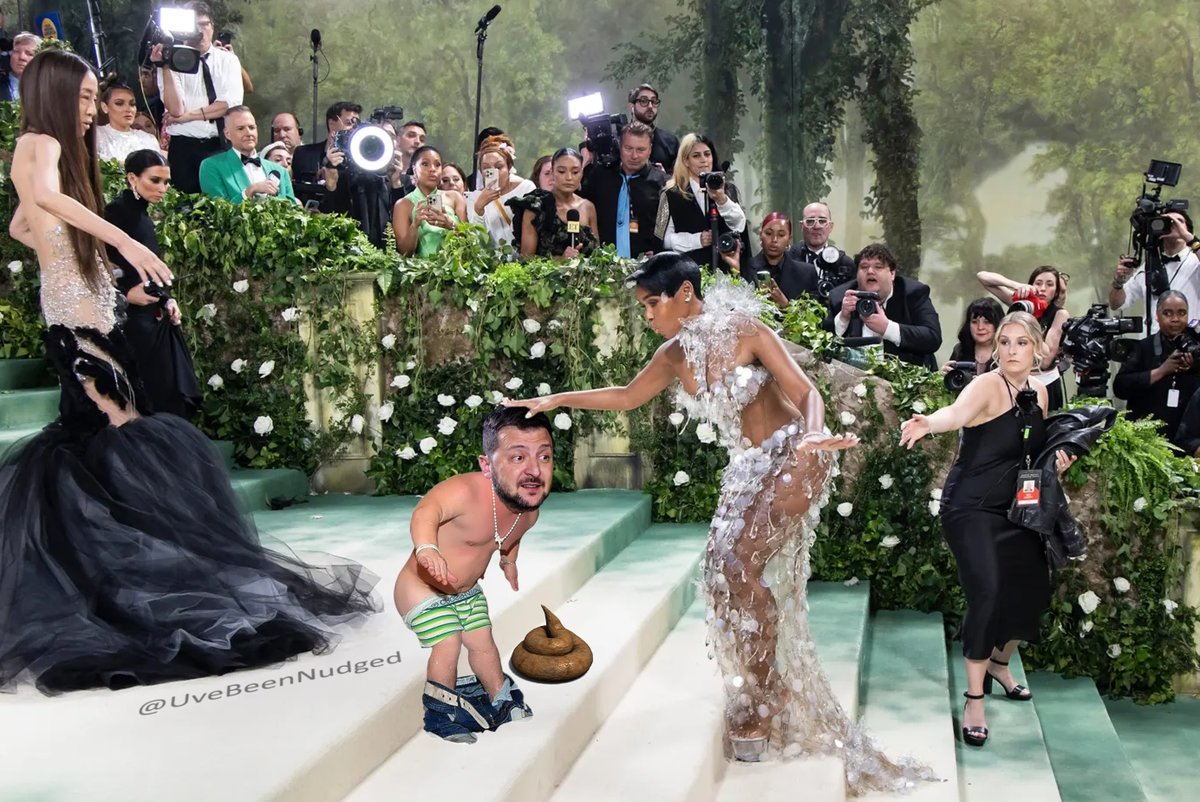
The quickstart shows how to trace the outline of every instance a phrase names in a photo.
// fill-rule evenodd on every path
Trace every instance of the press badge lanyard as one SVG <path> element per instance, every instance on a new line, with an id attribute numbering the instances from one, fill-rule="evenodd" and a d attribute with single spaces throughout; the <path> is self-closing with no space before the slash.
<path id="1" fill-rule="evenodd" d="M 1014 408 L 1022 417 L 1022 435 L 1023 469 L 1018 471 L 1015 503 L 1016 507 L 1037 506 L 1040 502 L 1040 489 L 1042 477 L 1041 469 L 1033 469 L 1031 462 L 1030 439 L 1032 428 L 1031 419 L 1033 413 L 1021 413 L 1019 403 Z M 1009 392 L 1011 397 L 1011 383 Z"/>

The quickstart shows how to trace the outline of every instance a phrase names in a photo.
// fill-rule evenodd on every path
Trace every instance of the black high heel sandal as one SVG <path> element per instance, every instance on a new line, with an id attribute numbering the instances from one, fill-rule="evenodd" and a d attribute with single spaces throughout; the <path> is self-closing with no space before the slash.
<path id="1" fill-rule="evenodd" d="M 965 743 L 976 747 L 980 747 L 984 746 L 988 739 L 989 731 L 987 727 L 981 726 L 973 726 L 969 727 L 964 724 L 961 729 L 962 737 Z M 986 698 L 984 694 L 973 695 L 968 692 L 964 692 L 964 697 L 968 700 L 982 700 Z M 966 703 L 964 703 L 964 722 L 966 711 Z"/>
<path id="2" fill-rule="evenodd" d="M 1004 691 L 1004 695 L 1009 699 L 1019 701 L 1028 701 L 1032 700 L 1032 693 L 1025 686 L 1015 683 L 1011 689 L 1004 686 L 1002 681 L 994 677 L 989 670 L 986 674 L 983 685 L 984 694 L 991 694 L 993 687 L 993 681 L 999 684 Z M 1003 666 L 1009 666 L 1008 662 L 1000 661 L 990 657 L 988 661 Z"/>

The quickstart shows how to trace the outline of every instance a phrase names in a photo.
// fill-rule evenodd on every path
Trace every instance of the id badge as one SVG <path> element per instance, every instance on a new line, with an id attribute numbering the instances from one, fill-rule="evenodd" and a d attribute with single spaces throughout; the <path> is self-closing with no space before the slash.
<path id="1" fill-rule="evenodd" d="M 631 218 L 629 224 L 629 230 L 630 234 L 635 234 L 639 233 L 639 226 L 637 218 Z"/>
<path id="2" fill-rule="evenodd" d="M 1019 507 L 1036 506 L 1040 501 L 1040 486 L 1042 475 L 1041 470 L 1021 470 L 1018 475 L 1015 505 Z"/>
<path id="3" fill-rule="evenodd" d="M 1168 390 L 1166 407 L 1171 408 L 1179 408 L 1180 392 L 1177 388 L 1172 388 Z"/>

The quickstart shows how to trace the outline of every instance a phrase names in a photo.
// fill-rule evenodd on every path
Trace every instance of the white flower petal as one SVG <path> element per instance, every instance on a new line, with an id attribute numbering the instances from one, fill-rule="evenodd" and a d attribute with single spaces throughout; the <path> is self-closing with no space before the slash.
<path id="1" fill-rule="evenodd" d="M 839 419 L 844 426 L 849 426 L 854 424 L 858 420 L 854 414 L 847 411 L 840 412 Z"/>
<path id="2" fill-rule="evenodd" d="M 388 421 L 394 413 L 394 403 L 389 402 L 380 406 L 378 410 L 378 416 L 381 421 Z"/>
<path id="3" fill-rule="evenodd" d="M 474 409 L 478 407 L 483 403 L 483 399 L 478 394 L 472 394 L 464 400 L 465 405 L 470 409 Z"/>
<path id="4" fill-rule="evenodd" d="M 360 414 L 354 414 L 350 421 L 350 429 L 356 434 L 360 434 L 363 432 L 365 425 L 365 418 Z"/>
<path id="5" fill-rule="evenodd" d="M 668 416 L 668 420 L 672 425 L 677 427 L 683 424 L 685 417 L 681 412 L 675 411 Z"/>
<path id="6" fill-rule="evenodd" d="M 456 400 L 452 395 L 444 394 L 439 394 L 437 397 L 438 404 L 444 407 L 455 406 Z"/>
<path id="7" fill-rule="evenodd" d="M 878 480 L 882 489 L 890 489 L 894 483 L 893 477 L 889 474 L 881 475 Z"/>
<path id="8" fill-rule="evenodd" d="M 268 416 L 258 416 L 253 425 L 254 431 L 261 436 L 265 436 L 273 431 L 273 420 Z"/>
<path id="9" fill-rule="evenodd" d="M 892 534 L 881 539 L 880 544 L 883 548 L 891 549 L 900 544 L 900 538 Z"/>
<path id="10" fill-rule="evenodd" d="M 1090 619 L 1084 621 L 1081 625 L 1081 629 L 1083 633 L 1088 633 L 1092 631 L 1094 627 L 1094 622 Z"/>
<path id="11" fill-rule="evenodd" d="M 701 443 L 712 443 L 716 441 L 717 437 L 714 427 L 709 422 L 701 422 L 696 429 L 696 435 Z"/>
<path id="12" fill-rule="evenodd" d="M 530 359 L 539 359 L 545 356 L 546 350 L 546 344 L 542 341 L 537 341 L 530 347 Z"/>
<path id="13" fill-rule="evenodd" d="M 394 377 L 391 383 L 391 386 L 396 389 L 403 389 L 409 386 L 411 382 L 410 377 L 404 374 L 401 374 Z"/>
<path id="14" fill-rule="evenodd" d="M 554 426 L 561 430 L 570 430 L 572 423 L 570 416 L 566 413 L 558 413 L 553 420 Z"/>
<path id="15" fill-rule="evenodd" d="M 295 307 L 290 307 L 283 310 L 281 314 L 282 319 L 286 322 L 291 322 L 299 318 L 300 310 Z"/>
<path id="16" fill-rule="evenodd" d="M 848 517 L 853 513 L 854 507 L 852 503 L 848 502 L 841 502 L 836 508 L 837 513 L 843 517 Z"/>
<path id="17" fill-rule="evenodd" d="M 1123 577 L 1116 577 L 1113 581 L 1113 585 L 1117 592 L 1123 594 L 1129 591 L 1131 587 L 1129 580 Z"/>
<path id="18" fill-rule="evenodd" d="M 518 377 L 512 377 L 509 381 L 505 383 L 505 387 L 510 390 L 516 390 L 520 388 L 523 384 L 523 380 Z"/>
<path id="19" fill-rule="evenodd" d="M 394 348 L 396 341 L 396 335 L 389 333 L 382 337 L 380 343 L 383 348 L 391 350 L 390 349 Z"/>
<path id="20" fill-rule="evenodd" d="M 448 417 L 443 417 L 439 422 L 437 427 L 440 434 L 447 436 L 453 434 L 458 424 L 456 420 Z"/>
<path id="21" fill-rule="evenodd" d="M 249 288 L 249 281 L 244 279 L 233 282 L 232 289 L 236 292 L 240 294 L 247 292 Z"/>
<path id="22" fill-rule="evenodd" d="M 21 261 L 17 260 L 13 260 L 8 263 L 7 268 L 11 274 L 15 275 L 23 271 L 23 265 Z"/>
<path id="23" fill-rule="evenodd" d="M 1143 497 L 1138 497 L 1133 504 L 1133 508 L 1135 512 L 1141 512 L 1146 508 L 1147 504 L 1147 500 Z"/>
<path id="24" fill-rule="evenodd" d="M 690 482 L 690 476 L 685 472 L 681 470 L 674 475 L 673 480 L 674 485 L 678 487 L 686 484 Z"/>
<path id="25" fill-rule="evenodd" d="M 1100 605 L 1100 597 L 1094 592 L 1089 590 L 1079 596 L 1077 601 L 1081 609 L 1085 615 L 1090 615 Z"/>
<path id="26" fill-rule="evenodd" d="M 246 363 L 245 359 L 238 358 L 233 361 L 230 365 L 231 370 L 236 373 L 240 373 L 243 369 Z"/>
<path id="27" fill-rule="evenodd" d="M 927 410 L 927 405 L 922 401 L 918 400 L 913 403 L 912 407 L 913 411 L 919 414 L 923 413 Z"/>
<path id="28" fill-rule="evenodd" d="M 504 401 L 505 397 L 503 394 L 498 391 L 492 391 L 491 394 L 492 402 L 497 405 L 501 404 Z"/>
<path id="29" fill-rule="evenodd" d="M 1109 657 L 1114 659 L 1118 657 L 1122 654 L 1122 648 L 1120 644 L 1113 644 L 1108 647 L 1107 653 Z"/>
<path id="30" fill-rule="evenodd" d="M 258 370 L 259 375 L 261 378 L 265 378 L 273 372 L 275 365 L 274 359 L 262 362 Z"/>
<path id="31" fill-rule="evenodd" d="M 536 391 L 539 396 L 544 396 L 552 394 L 552 388 L 548 383 L 542 382 L 537 386 Z"/>
<path id="32" fill-rule="evenodd" d="M 536 334 L 542 329 L 541 325 L 538 321 L 528 318 L 527 318 L 522 321 L 522 325 L 525 331 L 530 334 Z"/>
<path id="33" fill-rule="evenodd" d="M 207 383 L 213 390 L 218 390 L 222 388 L 224 384 L 223 378 L 218 374 L 214 374 L 209 379 Z"/>
<path id="34" fill-rule="evenodd" d="M 426 437 L 419 442 L 418 446 L 422 453 L 429 454 L 438 445 L 438 441 L 432 437 Z"/>
<path id="35" fill-rule="evenodd" d="M 410 460 L 416 457 L 416 452 L 410 445 L 406 445 L 404 448 L 395 450 L 395 455 L 401 459 L 406 460 Z"/>
<path id="36" fill-rule="evenodd" d="M 861 399 L 867 395 L 868 389 L 864 383 L 859 383 L 854 386 L 853 391 L 854 395 Z"/>

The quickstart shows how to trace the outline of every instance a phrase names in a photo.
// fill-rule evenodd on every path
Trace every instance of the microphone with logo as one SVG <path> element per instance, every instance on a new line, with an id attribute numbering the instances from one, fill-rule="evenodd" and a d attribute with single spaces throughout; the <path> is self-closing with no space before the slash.
<path id="1" fill-rule="evenodd" d="M 570 209 L 567 213 L 567 230 L 570 235 L 571 249 L 576 248 L 576 235 L 580 233 L 581 229 L 580 216 L 580 212 L 576 209 Z"/>

